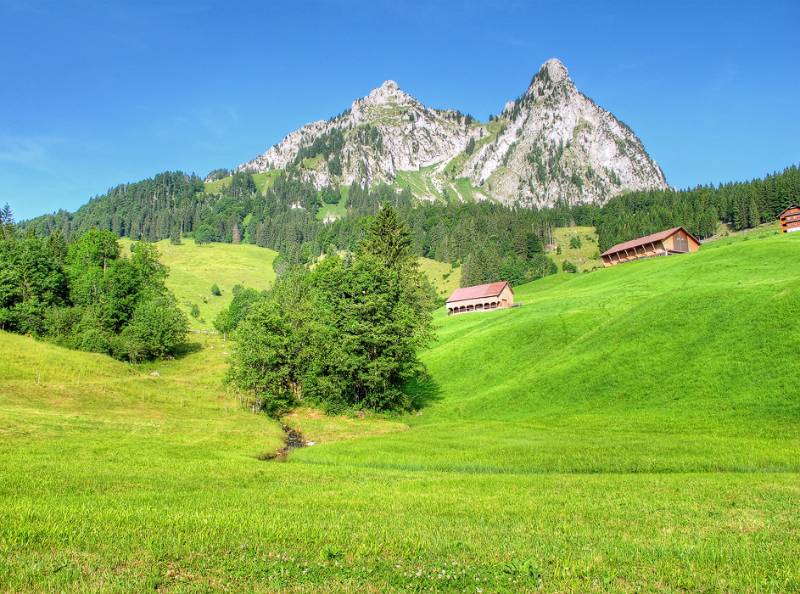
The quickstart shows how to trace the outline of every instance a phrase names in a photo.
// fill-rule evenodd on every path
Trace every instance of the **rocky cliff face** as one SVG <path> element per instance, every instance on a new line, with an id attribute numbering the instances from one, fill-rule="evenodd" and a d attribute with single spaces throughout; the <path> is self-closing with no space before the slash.
<path id="1" fill-rule="evenodd" d="M 362 99 L 355 100 L 349 110 L 330 120 L 311 123 L 296 131 L 252 161 L 238 167 L 242 170 L 262 171 L 287 168 L 317 185 L 393 183 L 410 188 L 418 198 L 430 200 L 497 200 L 507 204 L 550 206 L 558 200 L 600 202 L 626 190 L 667 188 L 664 175 L 629 128 L 576 89 L 562 63 L 552 59 L 544 64 L 520 99 L 508 103 L 499 117 L 484 125 L 456 111 L 429 108 L 398 88 L 397 84 L 389 80 Z"/>

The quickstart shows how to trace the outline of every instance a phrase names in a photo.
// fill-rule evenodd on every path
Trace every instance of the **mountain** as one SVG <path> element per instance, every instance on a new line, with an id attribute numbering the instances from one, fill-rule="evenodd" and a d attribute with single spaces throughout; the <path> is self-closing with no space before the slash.
<path id="1" fill-rule="evenodd" d="M 291 169 L 318 188 L 330 185 L 393 183 L 410 189 L 416 197 L 427 200 L 496 200 L 506 204 L 549 206 L 560 200 L 601 203 L 623 191 L 665 189 L 667 184 L 663 173 L 630 128 L 577 90 L 564 65 L 555 58 L 544 63 L 523 95 L 508 104 L 499 116 L 484 124 L 456 110 L 441 110 L 427 107 L 399 88 L 394 81 L 387 81 L 364 98 L 356 100 L 347 111 L 329 120 L 311 123 L 294 132 L 255 159 L 239 166 L 239 170 L 262 172 L 278 169 Z"/>

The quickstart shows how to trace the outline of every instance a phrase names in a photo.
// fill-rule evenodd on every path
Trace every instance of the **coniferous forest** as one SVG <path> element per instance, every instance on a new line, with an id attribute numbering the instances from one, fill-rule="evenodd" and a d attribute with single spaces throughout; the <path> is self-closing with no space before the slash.
<path id="1" fill-rule="evenodd" d="M 97 197 L 73 213 L 61 211 L 22 223 L 22 228 L 43 238 L 58 230 L 68 242 L 91 229 L 109 230 L 118 236 L 150 241 L 192 235 L 198 243 L 214 241 L 255 244 L 281 252 L 275 264 L 279 272 L 316 260 L 321 254 L 356 250 L 370 221 L 382 204 L 391 204 L 410 227 L 413 253 L 444 262 L 464 265 L 464 283 L 478 283 L 504 276 L 516 285 L 554 272 L 556 268 L 543 252 L 552 239 L 552 228 L 576 224 L 597 226 L 601 251 L 621 241 L 680 224 L 702 239 L 715 234 L 721 221 L 734 230 L 750 228 L 769 221 L 800 195 L 800 169 L 792 167 L 753 181 L 701 186 L 684 190 L 632 192 L 611 199 L 603 205 L 565 204 L 539 209 L 508 207 L 495 203 L 419 203 L 408 190 L 386 185 L 364 188 L 354 183 L 348 188 L 325 188 L 318 190 L 295 174 L 293 169 L 279 173 L 271 187 L 261 194 L 248 172 L 238 172 L 216 193 L 207 193 L 200 177 L 170 171 L 139 182 L 120 185 Z M 337 201 L 344 192 L 347 196 L 347 216 L 325 223 L 316 216 L 321 207 Z"/>

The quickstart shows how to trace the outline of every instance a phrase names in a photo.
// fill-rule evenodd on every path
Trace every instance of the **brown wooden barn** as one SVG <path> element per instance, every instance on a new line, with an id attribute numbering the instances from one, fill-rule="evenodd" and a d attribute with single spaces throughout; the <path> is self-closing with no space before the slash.
<path id="1" fill-rule="evenodd" d="M 507 281 L 498 282 L 456 289 L 448 299 L 446 305 L 448 314 L 454 314 L 478 311 L 486 311 L 501 308 L 513 307 L 513 291 Z"/>
<path id="2" fill-rule="evenodd" d="M 681 253 L 696 252 L 700 246 L 700 241 L 683 227 L 677 227 L 618 244 L 605 251 L 601 256 L 605 267 L 613 266 L 622 263 L 637 259 Z"/>
<path id="3" fill-rule="evenodd" d="M 779 218 L 782 232 L 786 233 L 791 232 L 800 232 L 800 206 L 793 204 L 785 209 L 783 212 L 779 214 Z"/>

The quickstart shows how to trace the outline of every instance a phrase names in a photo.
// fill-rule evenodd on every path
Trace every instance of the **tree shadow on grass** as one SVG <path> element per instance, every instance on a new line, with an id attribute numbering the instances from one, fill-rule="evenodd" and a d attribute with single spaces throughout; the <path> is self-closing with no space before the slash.
<path id="1" fill-rule="evenodd" d="M 442 392 L 438 383 L 428 374 L 423 374 L 406 383 L 404 387 L 404 392 L 410 399 L 410 405 L 413 410 L 419 410 L 428 406 L 442 399 Z"/>
<path id="2" fill-rule="evenodd" d="M 204 348 L 200 342 L 186 342 L 174 348 L 176 349 L 171 354 L 174 359 L 181 359 L 195 353 L 199 352 Z"/>

